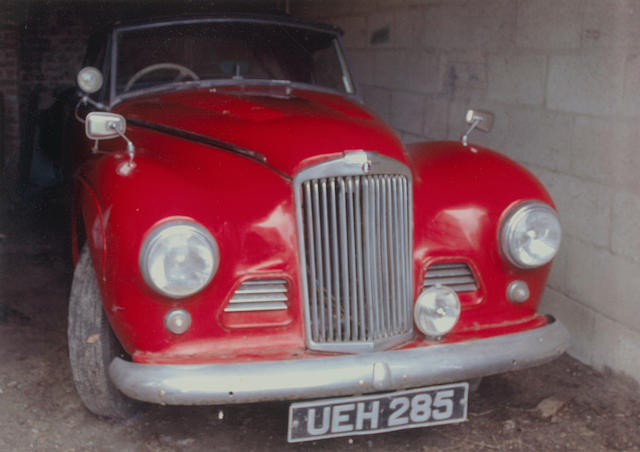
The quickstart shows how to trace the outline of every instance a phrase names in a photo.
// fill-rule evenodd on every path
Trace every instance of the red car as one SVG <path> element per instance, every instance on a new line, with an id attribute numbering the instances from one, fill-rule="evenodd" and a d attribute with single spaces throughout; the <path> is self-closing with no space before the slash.
<path id="1" fill-rule="evenodd" d="M 425 142 L 405 147 L 387 125 L 363 105 L 336 28 L 277 17 L 224 16 L 119 25 L 91 38 L 86 67 L 77 76 L 83 95 L 75 112 L 84 129 L 74 151 L 81 164 L 76 172 L 74 245 L 77 262 L 71 291 L 69 317 L 69 349 L 75 384 L 87 408 L 100 416 L 128 416 L 139 401 L 174 405 L 219 405 L 292 399 L 287 437 L 291 442 L 465 421 L 469 384 L 484 376 L 540 364 L 561 355 L 569 338 L 563 324 L 536 311 L 562 234 L 553 203 L 545 188 L 525 169 L 501 155 L 466 141 L 472 128 L 489 129 L 491 116 L 483 112 L 469 111 L 469 129 L 460 142 Z"/>

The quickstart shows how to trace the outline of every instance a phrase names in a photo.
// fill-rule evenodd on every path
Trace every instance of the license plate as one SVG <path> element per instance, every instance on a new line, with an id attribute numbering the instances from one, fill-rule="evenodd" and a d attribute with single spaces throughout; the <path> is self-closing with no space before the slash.
<path id="1" fill-rule="evenodd" d="M 468 382 L 436 386 L 390 393 L 293 403 L 289 409 L 288 442 L 298 442 L 344 436 L 370 434 L 435 425 L 463 422 L 467 420 Z"/>

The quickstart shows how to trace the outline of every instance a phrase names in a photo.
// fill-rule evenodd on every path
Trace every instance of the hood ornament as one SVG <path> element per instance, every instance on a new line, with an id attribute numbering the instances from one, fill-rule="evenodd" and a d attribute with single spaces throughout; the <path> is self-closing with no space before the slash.
<path id="1" fill-rule="evenodd" d="M 346 164 L 351 165 L 358 165 L 360 168 L 363 174 L 368 174 L 372 169 L 373 163 L 366 151 L 362 150 L 349 150 L 345 151 L 345 155 L 344 160 Z"/>

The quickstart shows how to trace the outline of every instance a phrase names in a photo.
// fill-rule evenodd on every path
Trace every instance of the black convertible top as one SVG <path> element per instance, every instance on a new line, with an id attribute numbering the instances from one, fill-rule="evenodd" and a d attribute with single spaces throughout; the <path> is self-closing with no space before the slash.
<path id="1" fill-rule="evenodd" d="M 339 27 L 327 24 L 312 22 L 307 21 L 287 15 L 244 13 L 219 13 L 210 15 L 204 14 L 182 14 L 139 18 L 119 20 L 106 27 L 101 28 L 100 32 L 108 32 L 116 29 L 141 27 L 168 24 L 188 23 L 227 20 L 231 21 L 235 20 L 246 21 L 267 22 L 304 27 L 342 35 L 343 31 Z"/>

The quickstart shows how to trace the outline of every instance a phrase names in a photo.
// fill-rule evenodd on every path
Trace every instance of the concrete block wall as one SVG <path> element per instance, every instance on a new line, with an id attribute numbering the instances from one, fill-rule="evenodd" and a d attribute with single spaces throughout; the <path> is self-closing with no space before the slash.
<path id="1" fill-rule="evenodd" d="M 406 142 L 447 138 L 457 140 L 464 129 L 464 112 L 471 107 L 493 110 L 497 118 L 492 134 L 473 133 L 471 140 L 495 149 L 522 163 L 541 179 L 557 203 L 565 235 L 541 308 L 556 315 L 567 324 L 572 334 L 570 354 L 600 369 L 608 367 L 640 380 L 640 229 L 640 92 L 640 0 L 371 0 L 339 1 L 299 0 L 293 3 L 295 15 L 337 24 L 345 31 L 344 38 L 366 103 L 392 124 Z"/>

